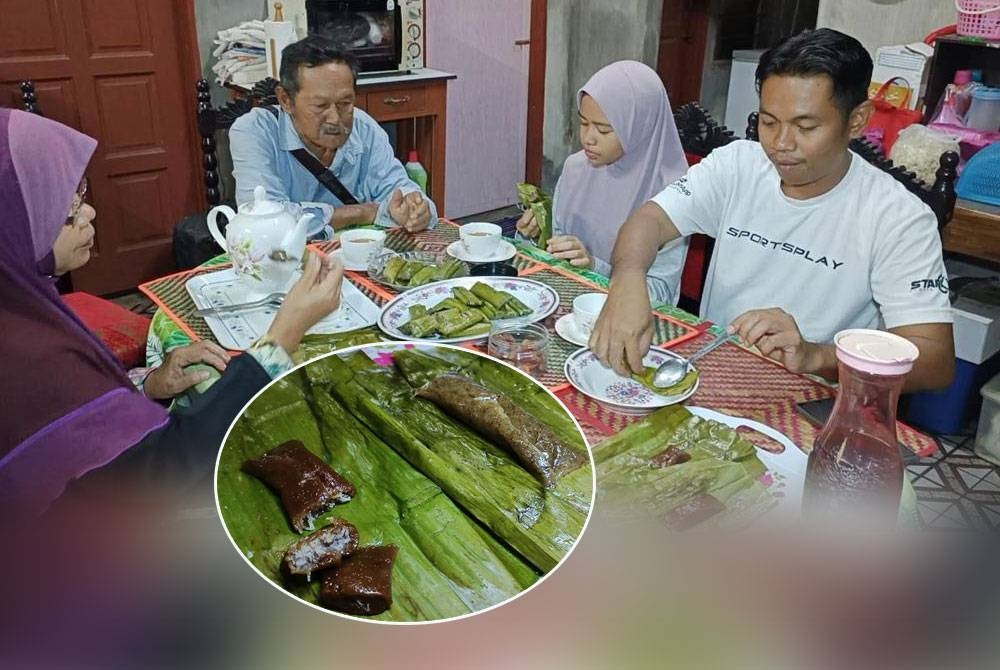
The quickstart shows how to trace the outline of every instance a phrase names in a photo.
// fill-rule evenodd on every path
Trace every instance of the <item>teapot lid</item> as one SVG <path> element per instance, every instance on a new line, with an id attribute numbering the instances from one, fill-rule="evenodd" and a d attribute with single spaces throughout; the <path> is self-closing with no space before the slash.
<path id="1" fill-rule="evenodd" d="M 265 187 L 259 185 L 254 188 L 254 200 L 244 206 L 243 211 L 255 215 L 272 215 L 282 213 L 284 209 L 283 205 L 279 202 L 268 199 Z"/>

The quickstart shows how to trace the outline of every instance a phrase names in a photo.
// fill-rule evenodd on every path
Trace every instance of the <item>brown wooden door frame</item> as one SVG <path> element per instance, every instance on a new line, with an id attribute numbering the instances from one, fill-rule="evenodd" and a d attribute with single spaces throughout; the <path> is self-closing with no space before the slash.
<path id="1" fill-rule="evenodd" d="M 708 3 L 698 0 L 664 0 L 661 21 L 656 70 L 668 90 L 671 106 L 676 109 L 686 103 L 700 101 L 701 89 L 710 19 Z M 675 60 L 670 60 L 672 53 L 666 48 L 671 41 L 680 41 L 683 55 Z M 679 36 L 674 30 L 677 26 L 676 12 L 683 13 L 679 23 L 683 33 Z"/>
<path id="2" fill-rule="evenodd" d="M 535 184 L 540 184 L 542 175 L 546 53 L 547 0 L 531 0 L 529 41 L 529 59 L 525 169 L 525 181 Z"/>
<path id="3" fill-rule="evenodd" d="M 119 49 L 113 24 L 91 22 L 102 5 L 46 0 L 38 13 L 50 19 L 53 27 L 39 25 L 40 36 L 40 47 L 33 52 L 30 23 L 20 30 L 29 37 L 7 45 L 0 60 L 0 79 L 9 105 L 20 107 L 19 81 L 35 80 L 40 113 L 96 136 L 100 143 L 88 170 L 99 217 L 94 255 L 90 263 L 72 274 L 75 288 L 97 293 L 117 292 L 173 270 L 170 234 L 174 224 L 205 201 L 199 194 L 204 188 L 197 167 L 200 161 L 193 87 L 201 71 L 193 0 L 147 0 L 156 11 L 139 18 L 136 26 L 154 26 L 141 21 L 170 20 L 169 31 L 160 23 L 155 29 L 135 28 L 142 42 L 138 49 L 128 40 Z M 126 110 L 119 101 L 102 110 L 99 105 L 139 89 L 145 84 L 141 77 L 150 77 L 147 89 L 160 98 L 159 112 L 153 104 L 153 123 L 148 134 L 130 134 L 103 112 Z M 153 190 L 160 208 L 149 209 L 144 193 Z M 148 58 L 156 58 L 169 69 L 155 74 Z M 129 226 L 139 220 L 135 213 L 150 216 L 142 221 L 148 228 Z M 133 189 L 129 196 L 121 196 L 122 188 Z"/>
<path id="4" fill-rule="evenodd" d="M 196 99 L 196 83 L 203 78 L 203 73 L 198 40 L 195 0 L 173 0 L 179 5 L 178 22 L 180 43 L 177 47 L 183 50 L 182 71 L 187 85 L 182 87 L 182 95 L 189 98 L 191 104 L 185 106 L 186 122 L 191 138 L 199 138 Z M 202 154 L 199 142 L 195 141 L 189 144 L 190 165 L 194 167 L 201 164 Z M 199 170 L 193 170 L 198 186 L 199 202 L 206 202 L 206 185 Z"/>

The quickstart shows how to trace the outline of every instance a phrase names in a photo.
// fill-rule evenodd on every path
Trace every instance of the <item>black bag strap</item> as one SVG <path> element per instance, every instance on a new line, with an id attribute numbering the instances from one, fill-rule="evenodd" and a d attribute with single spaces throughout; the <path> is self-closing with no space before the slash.
<path id="1" fill-rule="evenodd" d="M 302 166 L 306 168 L 322 185 L 346 205 L 360 204 L 359 202 L 337 177 L 314 156 L 304 148 L 289 151 Z M 278 119 L 279 113 L 277 107 L 269 105 L 265 107 Z"/>

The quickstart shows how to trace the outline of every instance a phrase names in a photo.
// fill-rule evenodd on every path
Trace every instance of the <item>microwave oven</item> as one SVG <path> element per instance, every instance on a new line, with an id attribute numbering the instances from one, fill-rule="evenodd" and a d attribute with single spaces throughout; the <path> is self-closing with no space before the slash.
<path id="1" fill-rule="evenodd" d="M 329 38 L 357 59 L 360 72 L 364 74 L 399 71 L 402 58 L 402 12 L 400 0 L 306 0 L 306 19 L 308 32 L 321 34 Z"/>

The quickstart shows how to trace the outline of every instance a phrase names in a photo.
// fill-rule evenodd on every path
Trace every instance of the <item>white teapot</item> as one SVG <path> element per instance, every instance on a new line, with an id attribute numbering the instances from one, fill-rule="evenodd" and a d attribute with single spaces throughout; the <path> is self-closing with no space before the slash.
<path id="1" fill-rule="evenodd" d="M 285 205 L 276 201 L 268 200 L 264 186 L 257 186 L 254 190 L 254 200 L 239 206 L 239 213 L 224 205 L 215 207 L 208 213 L 207 220 L 208 227 L 217 243 L 227 251 L 232 261 L 235 272 L 251 293 L 268 293 L 284 291 L 300 263 L 306 246 L 308 221 L 314 216 L 308 212 L 296 220 Z M 220 211 L 228 221 L 225 237 L 220 231 L 217 222 L 217 215 Z"/>

